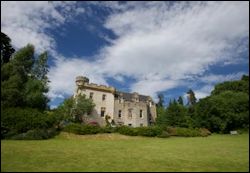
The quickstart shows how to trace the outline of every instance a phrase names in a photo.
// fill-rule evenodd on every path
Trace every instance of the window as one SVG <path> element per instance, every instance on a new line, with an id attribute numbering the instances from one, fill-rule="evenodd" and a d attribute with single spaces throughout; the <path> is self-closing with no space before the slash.
<path id="1" fill-rule="evenodd" d="M 105 107 L 101 107 L 101 117 L 104 117 L 105 113 Z"/>
<path id="2" fill-rule="evenodd" d="M 104 93 L 102 96 L 102 97 L 103 102 L 106 98 L 106 95 Z"/>
<path id="3" fill-rule="evenodd" d="M 118 117 L 121 118 L 121 112 L 123 111 L 119 110 L 118 113 Z"/>
<path id="4" fill-rule="evenodd" d="M 143 124 L 141 122 L 140 127 L 143 127 Z"/>
<path id="5" fill-rule="evenodd" d="M 142 118 L 143 117 L 142 110 L 140 110 L 140 118 Z"/>
<path id="6" fill-rule="evenodd" d="M 129 124 L 127 125 L 131 127 L 132 125 L 133 124 Z"/>
<path id="7" fill-rule="evenodd" d="M 90 91 L 90 95 L 89 98 L 92 99 L 93 99 L 93 94 L 95 93 L 91 92 Z"/>

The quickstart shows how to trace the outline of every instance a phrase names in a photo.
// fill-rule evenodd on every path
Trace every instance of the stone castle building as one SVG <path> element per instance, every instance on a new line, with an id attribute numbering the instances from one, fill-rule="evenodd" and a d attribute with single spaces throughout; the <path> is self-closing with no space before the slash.
<path id="1" fill-rule="evenodd" d="M 114 121 L 116 125 L 125 125 L 135 127 L 144 126 L 148 126 L 155 122 L 156 114 L 156 106 L 151 97 L 147 96 L 141 95 L 135 92 L 133 93 L 129 93 L 118 91 L 113 87 L 111 87 L 89 83 L 89 79 L 87 77 L 79 76 L 75 78 L 77 87 L 74 94 L 74 98 L 79 95 L 84 95 L 88 98 L 92 99 L 95 104 L 93 111 L 88 115 L 84 115 L 84 118 L 88 121 L 96 121 L 102 126 L 106 125 L 105 117 L 107 114 L 110 118 L 109 121 Z"/>

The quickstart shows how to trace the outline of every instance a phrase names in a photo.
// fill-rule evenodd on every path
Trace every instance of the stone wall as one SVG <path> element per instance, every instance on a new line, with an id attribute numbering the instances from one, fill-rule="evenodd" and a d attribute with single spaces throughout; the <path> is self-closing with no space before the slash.
<path id="1" fill-rule="evenodd" d="M 149 113 L 147 107 L 148 107 L 147 103 L 143 102 L 138 102 L 122 101 L 120 102 L 119 100 L 115 100 L 114 109 L 114 117 L 115 123 L 123 125 L 131 125 L 132 127 L 147 126 L 148 126 L 148 119 Z M 119 110 L 121 110 L 121 117 L 119 117 Z M 142 110 L 142 117 L 140 117 L 140 110 Z M 130 114 L 129 109 L 131 110 L 132 116 Z"/>
<path id="2" fill-rule="evenodd" d="M 94 110 L 92 112 L 90 117 L 93 117 L 93 121 L 95 118 L 97 122 L 101 125 L 105 125 L 105 116 L 108 115 L 113 119 L 114 111 L 114 95 L 111 93 L 102 91 L 98 91 L 89 89 L 83 89 L 82 91 L 81 89 L 81 94 L 85 94 L 86 96 L 86 98 L 88 98 L 90 97 L 90 93 L 93 93 L 93 101 L 95 104 Z M 103 107 L 105 108 L 105 112 L 104 117 L 101 117 L 101 108 Z M 102 100 L 103 95 L 106 95 L 105 100 Z"/>

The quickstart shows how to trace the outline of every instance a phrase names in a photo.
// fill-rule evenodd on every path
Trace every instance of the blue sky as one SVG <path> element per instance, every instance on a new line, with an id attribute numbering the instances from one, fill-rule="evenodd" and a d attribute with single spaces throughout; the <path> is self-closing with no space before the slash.
<path id="1" fill-rule="evenodd" d="M 185 100 L 188 89 L 193 89 L 198 99 L 208 96 L 213 89 L 215 84 L 228 80 L 239 80 L 243 74 L 249 74 L 249 2 L 126 2 L 76 2 L 72 1 L 34 2 L 7 2 L 1 1 L 1 30 L 11 38 L 13 46 L 18 49 L 29 43 L 35 45 L 37 54 L 47 50 L 49 54 L 49 68 L 50 90 L 48 94 L 50 98 L 50 107 L 55 107 L 66 98 L 72 95 L 75 89 L 75 76 L 82 75 L 89 77 L 91 83 L 103 84 L 115 87 L 119 90 L 129 92 L 138 92 L 145 95 L 150 95 L 157 102 L 157 93 L 164 93 L 166 105 L 172 99 L 182 96 Z"/>

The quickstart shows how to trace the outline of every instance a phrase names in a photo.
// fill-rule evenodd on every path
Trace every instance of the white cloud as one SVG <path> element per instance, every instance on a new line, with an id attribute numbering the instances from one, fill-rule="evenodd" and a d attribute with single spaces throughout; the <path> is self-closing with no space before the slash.
<path id="1" fill-rule="evenodd" d="M 50 70 L 48 75 L 51 82 L 50 83 L 50 88 L 49 95 L 51 99 L 59 98 L 63 95 L 64 96 L 68 96 L 73 95 L 75 87 L 75 77 L 78 76 L 86 76 L 90 79 L 90 83 L 95 83 L 99 84 L 108 85 L 104 79 L 103 75 L 100 70 L 98 65 L 92 64 L 90 62 L 75 58 L 70 58 L 68 59 L 58 59 L 56 62 L 56 66 L 52 67 Z"/>
<path id="2" fill-rule="evenodd" d="M 247 74 L 243 72 L 239 72 L 237 73 L 230 74 L 224 75 L 226 74 L 222 75 L 224 74 L 212 74 L 204 76 L 199 79 L 202 82 L 209 83 L 211 84 L 225 82 L 223 81 L 239 80 L 241 79 L 242 75 Z"/>
<path id="3" fill-rule="evenodd" d="M 103 49 L 103 57 L 104 71 L 111 76 L 118 74 L 136 78 L 138 82 L 131 86 L 132 91 L 136 90 L 143 93 L 153 94 L 157 91 L 156 87 L 148 87 L 156 83 L 151 76 L 156 76 L 160 79 L 157 86 L 162 91 L 168 89 L 170 85 L 178 80 L 184 79 L 193 75 L 202 74 L 212 65 L 219 62 L 228 61 L 235 61 L 235 57 L 231 54 L 239 46 L 235 43 L 244 38 L 249 38 L 249 13 L 248 2 L 209 2 L 205 3 L 197 2 L 191 3 L 175 3 L 171 8 L 167 5 L 153 3 L 146 6 L 139 6 L 123 12 L 111 15 L 106 22 L 105 26 L 113 31 L 119 38 L 114 41 L 112 45 Z M 227 56 L 229 51 L 231 56 Z M 142 80 L 145 78 L 149 80 Z"/>
<path id="4" fill-rule="evenodd" d="M 36 1 L 1 1 L 1 31 L 5 33 L 12 39 L 12 43 L 14 47 L 18 48 L 18 49 L 25 46 L 29 43 L 35 45 L 36 50 L 39 53 L 46 50 L 49 51 L 54 51 L 56 44 L 54 38 L 49 35 L 47 31 L 49 29 L 53 29 L 63 24 L 72 17 L 76 13 L 68 12 L 76 7 L 74 6 L 75 2 L 58 2 Z M 84 11 L 81 7 L 80 9 L 76 8 L 77 14 L 84 12 Z M 62 9 L 60 13 L 56 8 L 60 8 Z M 66 10 L 68 13 L 65 13 Z"/>
<path id="5" fill-rule="evenodd" d="M 106 28 L 113 31 L 119 38 L 115 40 L 111 40 L 105 35 L 106 40 L 110 40 L 111 45 L 103 47 L 95 56 L 97 60 L 89 62 L 83 58 L 75 58 L 65 57 L 54 51 L 56 44 L 51 36 L 45 33 L 46 29 L 51 29 L 62 25 L 68 20 L 74 20 L 72 16 L 76 13 L 85 13 L 85 8 L 80 8 L 74 11 L 75 2 L 69 3 L 53 2 L 51 5 L 46 2 L 20 2 L 4 2 L 1 7 L 2 13 L 1 17 L 2 21 L 1 25 L 4 32 L 11 37 L 15 46 L 19 47 L 23 46 L 29 42 L 34 43 L 38 50 L 51 49 L 55 59 L 56 57 L 55 66 L 51 67 L 49 74 L 50 84 L 50 95 L 52 99 L 64 95 L 72 95 L 75 87 L 74 80 L 75 76 L 80 75 L 87 75 L 93 83 L 106 84 L 105 77 L 112 77 L 118 81 L 124 82 L 124 77 L 131 77 L 137 80 L 129 86 L 132 91 L 150 95 L 155 98 L 157 92 L 173 88 L 177 86 L 186 84 L 183 81 L 197 75 L 201 75 L 208 70 L 210 65 L 223 62 L 231 63 L 236 62 L 237 54 L 242 50 L 248 50 L 248 44 L 239 47 L 240 40 L 245 39 L 249 40 L 249 2 L 178 2 L 174 3 L 156 2 L 133 2 L 121 3 L 115 2 L 101 4 L 112 11 L 104 24 Z M 205 81 L 221 80 L 222 76 L 208 76 L 201 79 Z M 210 87 L 197 90 L 198 97 L 203 97 L 208 92 Z M 64 9 L 59 12 L 56 9 L 57 5 Z"/>
<path id="6" fill-rule="evenodd" d="M 198 100 L 202 98 L 206 97 L 210 95 L 212 90 L 214 89 L 214 86 L 212 85 L 206 85 L 201 88 L 196 90 L 194 90 L 195 96 Z"/>

